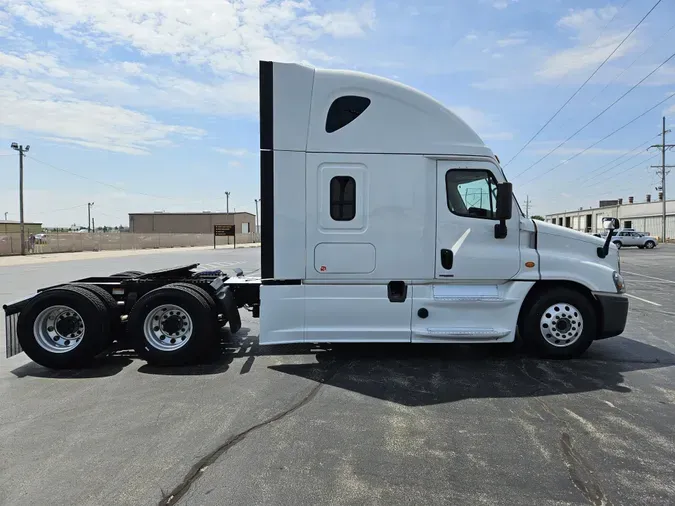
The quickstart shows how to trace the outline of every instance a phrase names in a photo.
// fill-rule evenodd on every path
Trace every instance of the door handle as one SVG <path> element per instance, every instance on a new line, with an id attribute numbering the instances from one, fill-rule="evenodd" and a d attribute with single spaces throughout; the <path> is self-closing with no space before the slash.
<path id="1" fill-rule="evenodd" d="M 452 250 L 448 249 L 441 249 L 440 255 L 441 259 L 441 264 L 444 269 L 449 270 L 453 267 L 453 258 L 454 256 Z"/>

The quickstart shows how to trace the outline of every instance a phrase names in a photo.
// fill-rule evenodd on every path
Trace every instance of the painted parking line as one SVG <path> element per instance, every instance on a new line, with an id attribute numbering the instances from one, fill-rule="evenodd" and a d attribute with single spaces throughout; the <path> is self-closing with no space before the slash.
<path id="1" fill-rule="evenodd" d="M 646 278 L 656 280 L 663 282 L 675 284 L 675 281 L 665 279 L 646 275 L 627 271 L 622 271 L 622 275 L 623 273 L 627 274 L 634 275 Z"/>
<path id="2" fill-rule="evenodd" d="M 625 294 L 629 297 L 639 300 L 646 303 L 661 307 L 661 304 L 655 302 L 630 294 Z"/>

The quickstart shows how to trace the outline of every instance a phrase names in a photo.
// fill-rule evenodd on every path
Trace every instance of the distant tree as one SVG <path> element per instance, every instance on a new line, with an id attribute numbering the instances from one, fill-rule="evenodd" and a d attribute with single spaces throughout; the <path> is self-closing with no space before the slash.
<path id="1" fill-rule="evenodd" d="M 545 221 L 545 218 L 539 215 L 536 215 L 532 216 L 532 220 L 533 219 L 541 221 Z"/>

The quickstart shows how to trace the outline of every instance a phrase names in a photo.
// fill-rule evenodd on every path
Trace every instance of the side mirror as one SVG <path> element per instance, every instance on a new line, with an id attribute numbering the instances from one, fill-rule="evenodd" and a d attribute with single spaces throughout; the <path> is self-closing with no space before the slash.
<path id="1" fill-rule="evenodd" d="M 606 230 L 616 230 L 620 225 L 619 221 L 617 218 L 613 218 L 609 217 L 610 218 L 603 218 L 603 228 Z"/>
<path id="2" fill-rule="evenodd" d="M 512 188 L 512 183 L 507 182 L 497 184 L 496 209 L 495 218 L 502 220 L 509 220 L 512 216 L 513 197 Z"/>
<path id="3" fill-rule="evenodd" d="M 494 234 L 496 239 L 503 239 L 507 236 L 508 230 L 507 231 L 506 221 L 512 217 L 512 207 L 513 203 L 512 184 L 507 182 L 497 184 L 497 190 L 495 218 L 501 221 L 497 224 L 495 224 L 495 229 Z"/>

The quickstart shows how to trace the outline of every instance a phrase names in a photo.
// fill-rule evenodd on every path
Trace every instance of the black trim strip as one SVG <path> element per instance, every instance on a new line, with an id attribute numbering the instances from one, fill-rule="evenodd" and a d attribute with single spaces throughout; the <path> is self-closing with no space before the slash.
<path id="1" fill-rule="evenodd" d="M 273 63 L 268 61 L 260 61 L 259 68 L 260 129 L 260 184 L 261 214 L 260 226 L 261 240 L 261 278 L 274 278 L 274 162 L 273 143 L 273 113 L 274 109 L 273 98 Z"/>
<path id="2" fill-rule="evenodd" d="M 261 283 L 263 285 L 269 286 L 270 285 L 274 286 L 283 285 L 301 285 L 303 280 L 297 279 L 263 279 Z"/>
<path id="3" fill-rule="evenodd" d="M 260 61 L 259 66 L 259 83 L 260 115 L 260 150 L 273 150 L 273 93 L 274 89 L 273 84 L 273 62 L 267 61 Z"/>

